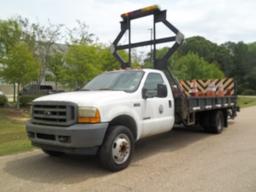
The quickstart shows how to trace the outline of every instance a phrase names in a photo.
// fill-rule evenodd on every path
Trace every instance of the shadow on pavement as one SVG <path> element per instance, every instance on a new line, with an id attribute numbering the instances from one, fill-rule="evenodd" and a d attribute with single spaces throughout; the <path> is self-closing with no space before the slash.
<path id="1" fill-rule="evenodd" d="M 98 161 L 96 157 L 69 156 L 69 155 L 60 158 L 56 157 L 49 157 L 43 153 L 37 154 L 32 154 L 32 155 L 21 158 L 15 160 L 9 161 L 4 169 L 5 172 L 21 179 L 40 183 L 69 184 L 77 183 L 87 181 L 85 180 L 98 177 L 113 174 L 101 168 Z M 148 138 L 138 142 L 136 146 L 133 163 L 136 164 L 136 161 L 142 160 L 160 152 L 169 152 L 171 153 L 175 151 L 183 148 L 193 143 L 211 136 L 211 134 L 207 134 L 202 132 L 203 131 L 193 129 L 175 128 L 174 130 L 168 133 L 163 134 Z"/>

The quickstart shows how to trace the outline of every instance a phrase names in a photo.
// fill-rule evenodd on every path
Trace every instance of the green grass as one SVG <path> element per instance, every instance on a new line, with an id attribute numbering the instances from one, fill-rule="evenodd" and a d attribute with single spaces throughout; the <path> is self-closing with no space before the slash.
<path id="1" fill-rule="evenodd" d="M 238 105 L 242 108 L 254 106 L 256 106 L 256 96 L 239 96 L 238 99 Z"/>
<path id="2" fill-rule="evenodd" d="M 0 108 L 0 156 L 30 150 L 32 149 L 32 146 L 26 135 L 25 128 L 25 118 L 29 116 L 28 115 L 27 113 L 20 110 L 18 111 L 15 109 L 6 109 Z"/>

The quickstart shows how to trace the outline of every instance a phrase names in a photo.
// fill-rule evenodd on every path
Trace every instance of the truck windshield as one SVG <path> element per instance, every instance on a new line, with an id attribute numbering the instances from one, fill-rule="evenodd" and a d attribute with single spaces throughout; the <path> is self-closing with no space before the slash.
<path id="1" fill-rule="evenodd" d="M 137 90 L 144 73 L 143 71 L 114 71 L 112 72 L 107 72 L 97 76 L 88 83 L 81 89 L 84 90 L 106 90 L 121 91 L 132 92 L 136 90 Z"/>

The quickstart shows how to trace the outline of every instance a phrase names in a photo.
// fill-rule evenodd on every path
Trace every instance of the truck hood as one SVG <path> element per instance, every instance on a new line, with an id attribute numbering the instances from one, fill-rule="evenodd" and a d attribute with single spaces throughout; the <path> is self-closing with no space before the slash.
<path id="1" fill-rule="evenodd" d="M 80 106 L 97 106 L 108 102 L 109 101 L 119 101 L 123 99 L 125 99 L 131 95 L 131 93 L 127 93 L 122 91 L 77 91 L 75 92 L 70 92 L 54 94 L 41 97 L 38 98 L 34 100 L 34 102 L 41 101 L 50 101 L 67 102 L 71 102 L 75 103 Z"/>

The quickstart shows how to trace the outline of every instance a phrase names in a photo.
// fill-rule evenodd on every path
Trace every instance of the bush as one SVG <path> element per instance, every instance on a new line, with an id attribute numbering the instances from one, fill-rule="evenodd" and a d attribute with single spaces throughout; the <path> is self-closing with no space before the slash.
<path id="1" fill-rule="evenodd" d="M 242 91 L 242 95 L 256 95 L 256 90 L 250 89 L 244 89 L 246 90 Z"/>
<path id="2" fill-rule="evenodd" d="M 4 95 L 0 95 L 0 106 L 5 106 L 8 102 L 8 100 L 6 96 Z"/>
<path id="3" fill-rule="evenodd" d="M 20 106 L 25 107 L 30 105 L 34 99 L 38 98 L 40 96 L 34 95 L 22 95 L 24 96 L 19 96 L 19 98 Z"/>

